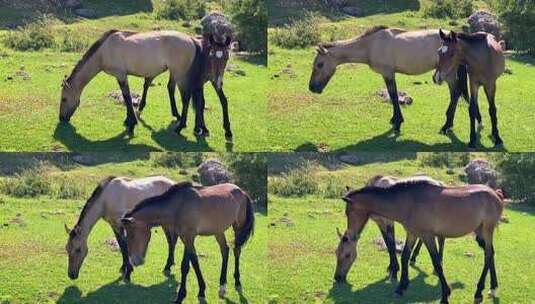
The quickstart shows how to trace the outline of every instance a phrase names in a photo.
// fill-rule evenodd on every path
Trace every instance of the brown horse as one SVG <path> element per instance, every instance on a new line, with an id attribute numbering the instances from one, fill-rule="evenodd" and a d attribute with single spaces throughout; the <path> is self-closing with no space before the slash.
<path id="1" fill-rule="evenodd" d="M 354 261 L 354 260 L 344 258 L 348 255 L 356 257 L 357 255 L 356 248 L 358 240 L 355 233 L 348 228 L 352 225 L 348 218 L 348 227 L 344 234 L 340 233 L 336 228 L 340 242 L 336 250 L 337 260 L 337 272 L 342 277 L 338 280 L 344 280 Z M 395 226 L 393 220 L 377 215 L 373 214 L 369 217 L 377 224 L 389 254 L 390 262 L 387 271 L 391 280 L 397 280 L 397 274 L 399 267 L 396 254 L 395 233 Z M 442 183 L 427 176 L 423 175 L 418 175 L 407 178 L 400 178 L 389 176 L 376 175 L 367 182 L 366 186 L 372 186 L 384 188 L 390 187 L 399 182 L 404 183 L 410 181 L 425 181 L 438 186 L 442 186 Z M 415 264 L 418 255 L 423 242 L 419 239 L 410 260 L 412 264 Z M 444 243 L 444 238 L 438 237 L 439 253 L 442 260 Z M 348 192 L 353 190 L 346 186 Z M 349 263 L 349 265 L 342 265 L 345 263 Z"/>
<path id="2" fill-rule="evenodd" d="M 493 233 L 499 221 L 503 210 L 504 204 L 499 195 L 492 189 L 484 185 L 470 185 L 458 187 L 446 187 L 433 185 L 426 181 L 409 181 L 386 188 L 370 186 L 350 192 L 342 198 L 346 203 L 346 214 L 350 223 L 350 230 L 358 237 L 371 214 L 377 214 L 401 223 L 407 232 L 407 237 L 401 258 L 402 266 L 401 280 L 396 290 L 396 295 L 402 295 L 409 285 L 408 274 L 408 264 L 411 250 L 417 238 L 421 238 L 429 251 L 435 271 L 440 279 L 442 291 L 441 303 L 448 303 L 448 298 L 451 292 L 445 278 L 435 241 L 436 237 L 454 238 L 463 236 L 474 231 L 476 235 L 476 240 L 485 253 L 484 265 L 474 298 L 477 303 L 481 302 L 487 272 L 490 270 L 490 295 L 495 296 L 498 285 L 494 262 Z M 338 267 L 334 277 L 339 279 L 340 275 Z"/>
<path id="3" fill-rule="evenodd" d="M 70 230 L 65 223 L 65 230 L 69 236 L 66 248 L 68 255 L 68 276 L 73 280 L 78 278 L 79 272 L 85 258 L 88 252 L 87 239 L 94 225 L 101 219 L 105 220 L 111 227 L 114 233 L 120 248 L 123 259 L 123 263 L 120 270 L 125 281 L 130 281 L 130 276 L 133 268 L 129 262 L 126 243 L 120 220 L 122 215 L 133 207 L 142 200 L 149 197 L 159 195 L 168 190 L 175 182 L 163 176 L 157 176 L 135 179 L 130 179 L 126 177 L 115 177 L 111 176 L 102 180 L 95 189 L 83 208 L 79 217 L 77 224 Z"/>
<path id="4" fill-rule="evenodd" d="M 170 101 L 172 115 L 181 121 L 176 128 L 177 133 L 181 131 L 186 125 L 189 100 L 193 95 L 193 105 L 200 110 L 196 112 L 194 131 L 196 135 L 206 135 L 202 110 L 204 107 L 203 86 L 206 81 L 211 81 L 220 99 L 223 109 L 225 130 L 227 139 L 232 138 L 228 116 L 227 101 L 222 89 L 222 72 L 228 58 L 228 47 L 231 43 L 229 38 L 222 44 L 210 38 L 205 42 L 182 33 L 171 31 L 163 31 L 140 33 L 114 30 L 110 30 L 94 43 L 76 65 L 70 76 L 63 81 L 61 96 L 59 119 L 64 122 L 69 121 L 79 105 L 81 93 L 87 84 L 98 74 L 103 71 L 117 79 L 125 101 L 127 117 L 124 123 L 127 127 L 127 131 L 132 134 L 137 121 L 136 114 L 132 103 L 128 81 L 128 74 L 145 78 L 142 100 L 139 107 L 141 112 L 145 106 L 148 89 L 155 77 L 168 70 L 170 71 L 170 77 L 167 85 Z M 179 88 L 182 100 L 182 115 L 178 114 L 174 95 L 177 84 Z"/>
<path id="5" fill-rule="evenodd" d="M 401 124 L 404 120 L 399 105 L 395 74 L 400 73 L 408 75 L 419 75 L 435 69 L 439 59 L 436 51 L 441 43 L 438 30 L 408 31 L 380 26 L 375 26 L 356 38 L 318 45 L 317 54 L 314 60 L 312 72 L 309 84 L 309 90 L 315 93 L 321 93 L 335 72 L 338 65 L 349 63 L 360 63 L 367 64 L 373 71 L 382 75 L 387 87 L 393 106 L 393 114 L 391 122 L 395 131 L 399 132 Z M 450 93 L 450 104 L 446 113 L 447 119 L 440 132 L 445 133 L 452 128 L 457 101 L 461 95 L 468 101 L 468 93 L 465 66 L 455 67 L 455 73 L 449 75 L 448 82 Z"/>
<path id="6" fill-rule="evenodd" d="M 144 200 L 132 210 L 125 214 L 122 220 L 127 232 L 127 240 L 130 259 L 134 267 L 143 264 L 151 233 L 151 227 L 160 226 L 164 229 L 170 249 L 169 254 L 174 254 L 174 247 L 179 236 L 185 246 L 184 254 L 181 265 L 181 283 L 175 302 L 181 304 L 186 296 L 186 281 L 190 263 L 193 267 L 199 284 L 198 298 L 204 301 L 206 284 L 202 276 L 194 244 L 195 239 L 198 235 L 205 236 L 214 235 L 220 247 L 222 257 L 219 296 L 224 297 L 226 285 L 227 266 L 229 251 L 224 232 L 232 225 L 235 235 L 234 247 L 235 267 L 234 277 L 236 289 L 241 292 L 239 261 L 242 247 L 253 233 L 255 220 L 252 201 L 248 195 L 236 185 L 230 184 L 223 184 L 207 187 L 197 187 L 188 182 L 184 182 L 175 185 L 162 195 Z"/>
<path id="7" fill-rule="evenodd" d="M 456 33 L 452 31 L 446 35 L 441 29 L 439 32 L 442 42 L 442 44 L 438 51 L 439 55 L 439 61 L 433 78 L 435 82 L 440 84 L 443 80 L 449 78 L 454 72 L 455 68 L 460 64 L 467 65 L 470 85 L 470 93 L 471 95 L 469 108 L 470 122 L 470 139 L 469 146 L 473 148 L 476 146 L 477 137 L 475 125 L 475 121 L 479 112 L 477 104 L 479 87 L 483 86 L 489 105 L 489 114 L 491 119 L 492 129 L 492 134 L 496 146 L 500 146 L 503 142 L 499 134 L 495 103 L 496 83 L 497 78 L 505 71 L 505 59 L 503 53 L 503 41 L 497 42 L 492 34 L 485 33 L 481 32 L 473 34 Z"/>

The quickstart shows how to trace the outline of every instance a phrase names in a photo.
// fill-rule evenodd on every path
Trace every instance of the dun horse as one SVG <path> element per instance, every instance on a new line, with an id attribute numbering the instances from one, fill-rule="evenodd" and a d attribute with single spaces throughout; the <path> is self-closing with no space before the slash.
<path id="1" fill-rule="evenodd" d="M 348 230 L 358 237 L 371 214 L 376 214 L 401 223 L 407 232 L 407 237 L 401 259 L 402 269 L 401 279 L 396 290 L 396 294 L 402 295 L 409 285 L 408 272 L 408 264 L 411 250 L 417 237 L 422 239 L 430 254 L 435 271 L 439 277 L 442 290 L 441 303 L 447 303 L 451 290 L 445 278 L 435 241 L 435 237 L 454 238 L 461 237 L 472 232 L 476 233 L 476 240 L 485 253 L 484 264 L 474 297 L 476 302 L 480 304 L 487 274 L 490 269 L 490 295 L 495 297 L 498 284 L 494 260 L 493 234 L 501 216 L 504 204 L 499 194 L 492 189 L 484 185 L 470 185 L 458 187 L 444 187 L 431 184 L 427 181 L 408 181 L 385 188 L 370 186 L 350 192 L 343 198 L 346 203 L 346 214 L 348 218 L 349 226 Z M 336 267 L 335 278 L 339 280 L 345 269 Z"/>
<path id="2" fill-rule="evenodd" d="M 344 269 L 344 271 L 340 271 L 341 275 L 340 280 L 345 280 L 346 275 L 356 258 L 357 254 L 356 248 L 358 240 L 358 235 L 355 235 L 350 229 L 351 224 L 348 219 L 348 227 L 344 234 L 340 233 L 337 227 L 337 232 L 340 242 L 336 252 L 338 264 L 337 268 Z M 369 216 L 377 225 L 381 233 L 389 254 L 390 262 L 387 271 L 391 280 L 396 280 L 399 267 L 396 254 L 395 233 L 395 226 L 393 220 L 377 215 L 373 214 Z M 377 175 L 370 179 L 366 185 L 384 188 L 390 187 L 399 182 L 404 183 L 410 181 L 425 181 L 438 186 L 442 186 L 442 183 L 427 176 L 415 176 L 408 178 L 401 179 L 391 176 L 387 176 Z M 411 263 L 415 263 L 423 242 L 420 238 L 413 252 L 411 259 Z M 438 239 L 440 258 L 443 254 L 444 238 L 439 237 Z M 354 259 L 345 259 L 348 255 Z M 347 187 L 348 192 L 353 190 Z M 349 265 L 342 265 L 345 263 Z"/>
<path id="3" fill-rule="evenodd" d="M 478 89 L 483 86 L 489 105 L 489 114 L 491 119 L 492 129 L 492 134 L 496 146 L 500 146 L 503 142 L 499 134 L 495 103 L 496 83 L 497 78 L 505 71 L 505 61 L 503 53 L 504 44 L 503 41 L 497 42 L 492 34 L 485 33 L 481 32 L 473 34 L 456 33 L 452 31 L 448 34 L 443 33 L 441 29 L 439 33 L 442 41 L 442 45 L 439 49 L 440 58 L 436 70 L 434 77 L 435 82 L 440 83 L 445 79 L 449 78 L 455 69 L 460 64 L 467 65 L 470 85 L 470 93 L 471 95 L 469 108 L 470 122 L 470 138 L 469 147 L 475 147 L 477 139 L 475 121 L 479 114 L 477 103 L 478 101 Z"/>
<path id="4" fill-rule="evenodd" d="M 197 187 L 188 182 L 184 182 L 175 185 L 162 195 L 144 200 L 133 209 L 126 214 L 122 220 L 127 232 L 127 240 L 130 259 L 134 267 L 143 264 L 151 234 L 150 229 L 156 226 L 161 226 L 166 232 L 169 248 L 169 254 L 173 254 L 178 237 L 182 240 L 185 246 L 181 267 L 181 283 L 175 302 L 182 303 L 186 295 L 186 281 L 191 261 L 199 286 L 198 298 L 204 301 L 206 285 L 202 275 L 194 244 L 195 239 L 198 235 L 205 236 L 214 235 L 220 247 L 222 257 L 219 296 L 224 297 L 226 286 L 229 249 L 224 233 L 231 225 L 235 233 L 234 249 L 235 265 L 234 277 L 236 290 L 241 291 L 241 286 L 239 265 L 241 249 L 253 233 L 255 220 L 252 202 L 249 196 L 237 186 L 232 184 L 223 184 L 207 187 Z"/>
<path id="5" fill-rule="evenodd" d="M 396 73 L 411 75 L 420 75 L 436 68 L 439 58 L 436 51 L 440 46 L 441 41 L 437 30 L 413 31 L 408 32 L 400 29 L 391 29 L 383 26 L 379 26 L 370 29 L 361 35 L 352 39 L 319 45 L 317 51 L 309 84 L 310 92 L 321 93 L 335 72 L 338 65 L 349 63 L 365 63 L 374 71 L 382 75 L 387 87 L 393 106 L 393 114 L 391 122 L 395 131 L 399 132 L 401 124 L 404 121 L 398 101 L 398 96 L 395 78 Z M 455 68 L 449 76 L 448 81 L 450 92 L 450 104 L 446 113 L 447 121 L 441 129 L 443 134 L 453 127 L 454 116 L 457 102 L 461 95 L 468 101 L 468 93 L 465 67 L 461 65 Z"/>
<path id="6" fill-rule="evenodd" d="M 77 223 L 72 230 L 65 225 L 65 229 L 69 236 L 66 248 L 69 257 L 68 276 L 72 279 L 77 279 L 83 262 L 88 252 L 87 239 L 93 227 L 99 219 L 103 219 L 110 225 L 114 233 L 122 253 L 123 263 L 120 270 L 125 281 L 130 281 L 130 275 L 133 270 L 128 258 L 126 241 L 122 232 L 120 219 L 122 215 L 140 201 L 146 198 L 162 194 L 174 184 L 174 181 L 162 176 L 158 176 L 136 179 L 132 180 L 125 177 L 111 177 L 104 178 L 95 189 L 83 208 Z"/>
<path id="7" fill-rule="evenodd" d="M 76 65 L 70 76 L 63 81 L 61 96 L 59 119 L 64 122 L 69 120 L 79 105 L 81 93 L 88 83 L 99 73 L 103 71 L 116 78 L 121 89 L 126 106 L 127 117 L 124 123 L 127 127 L 127 131 L 132 134 L 137 121 L 136 114 L 132 103 L 128 81 L 128 74 L 145 78 L 142 100 L 139 107 L 140 112 L 145 107 L 148 88 L 154 78 L 169 69 L 170 77 L 167 85 L 170 101 L 172 115 L 181 120 L 176 128 L 177 133 L 186 127 L 189 100 L 193 95 L 193 105 L 200 110 L 196 114 L 194 131 L 196 135 L 205 135 L 206 128 L 203 124 L 203 115 L 201 107 L 204 103 L 202 89 L 204 82 L 211 80 L 223 106 L 224 124 L 227 139 L 232 138 L 228 116 L 227 101 L 222 89 L 222 74 L 227 59 L 229 39 L 222 45 L 202 44 L 199 40 L 181 33 L 172 31 L 166 31 L 139 33 L 114 30 L 110 30 L 94 43 Z M 174 97 L 175 89 L 178 84 L 183 106 L 181 115 L 179 115 Z M 208 66 L 217 69 L 207 70 Z"/>

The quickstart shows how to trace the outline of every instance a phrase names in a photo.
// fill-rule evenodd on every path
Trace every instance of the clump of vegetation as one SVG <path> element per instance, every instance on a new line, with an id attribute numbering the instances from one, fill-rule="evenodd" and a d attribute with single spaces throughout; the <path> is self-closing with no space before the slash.
<path id="1" fill-rule="evenodd" d="M 418 159 L 421 165 L 425 167 L 425 166 L 438 167 L 440 168 L 445 167 L 449 168 L 460 167 L 467 165 L 470 160 L 470 153 L 444 152 L 438 153 L 418 153 Z"/>
<path id="2" fill-rule="evenodd" d="M 535 35 L 526 35 L 526 33 L 531 33 L 535 27 L 535 1 L 501 0 L 488 0 L 492 7 L 497 13 L 504 28 L 504 37 L 506 38 L 508 47 L 520 51 L 525 51 L 535 56 Z"/>
<path id="3" fill-rule="evenodd" d="M 90 43 L 87 39 L 79 35 L 73 34 L 71 30 L 68 30 L 63 36 L 59 42 L 58 47 L 61 51 L 66 52 L 80 52 L 85 51 L 89 47 Z"/>
<path id="4" fill-rule="evenodd" d="M 79 199 L 84 198 L 85 194 L 86 194 L 82 186 L 71 179 L 64 177 L 57 180 L 54 184 L 54 197 L 61 199 Z"/>
<path id="5" fill-rule="evenodd" d="M 22 27 L 18 27 L 16 30 L 8 31 L 4 38 L 4 44 L 8 47 L 15 50 L 24 51 L 32 50 L 35 51 L 47 48 L 51 48 L 55 46 L 55 41 L 52 27 L 50 19 L 44 16 L 35 22 L 30 23 Z"/>
<path id="6" fill-rule="evenodd" d="M 204 158 L 203 153 L 192 152 L 190 153 L 161 152 L 157 153 L 154 153 L 152 159 L 152 163 L 154 167 L 179 168 L 190 167 L 194 167 L 198 166 L 203 162 Z"/>
<path id="7" fill-rule="evenodd" d="M 291 23 L 283 28 L 275 29 L 274 34 L 270 36 L 271 40 L 274 44 L 284 48 L 302 48 L 318 44 L 321 38 L 319 28 L 319 17 L 315 14 L 309 13 L 302 19 L 295 20 Z"/>
<path id="8" fill-rule="evenodd" d="M 248 192 L 251 197 L 260 205 L 266 208 L 267 206 L 267 186 L 266 182 L 267 178 L 267 159 L 264 154 L 242 153 L 230 153 L 224 155 L 224 162 L 226 166 L 230 171 L 234 182 Z"/>
<path id="9" fill-rule="evenodd" d="M 51 192 L 52 186 L 47 173 L 46 169 L 43 165 L 39 165 L 24 170 L 20 173 L 15 174 L 14 177 L 4 180 L 0 185 L 2 192 L 8 195 L 16 197 L 35 197 L 48 194 Z"/>
<path id="10" fill-rule="evenodd" d="M 422 13 L 425 17 L 444 18 L 450 18 L 454 19 L 467 17 L 471 15 L 473 11 L 473 0 L 425 0 L 421 2 L 421 9 Z"/>
<path id="11" fill-rule="evenodd" d="M 206 12 L 206 1 L 200 0 L 162 0 L 155 3 L 155 7 L 154 11 L 157 19 L 180 20 L 178 19 L 186 20 L 190 20 L 202 18 Z"/>
<path id="12" fill-rule="evenodd" d="M 535 155 L 528 153 L 506 153 L 498 154 L 499 159 L 497 167 L 499 174 L 501 187 L 503 187 L 508 195 L 517 200 L 524 200 L 532 204 L 535 204 L 535 175 L 532 173 L 535 172 Z"/>
<path id="13" fill-rule="evenodd" d="M 319 184 L 313 173 L 313 168 L 311 164 L 306 164 L 304 167 L 292 170 L 287 173 L 285 173 L 278 177 L 274 177 L 270 179 L 269 184 L 270 192 L 283 197 L 298 197 L 317 193 L 319 188 Z"/>
<path id="14" fill-rule="evenodd" d="M 345 184 L 341 180 L 341 179 L 331 175 L 329 175 L 325 180 L 321 182 L 319 189 L 319 193 L 322 197 L 327 198 L 334 199 L 341 198 L 346 192 Z"/>
<path id="15" fill-rule="evenodd" d="M 228 13 L 236 30 L 236 37 L 240 42 L 240 47 L 246 50 L 251 51 L 265 53 L 267 52 L 267 12 L 266 1 L 262 0 L 226 0 L 224 3 L 224 7 L 225 13 Z"/>

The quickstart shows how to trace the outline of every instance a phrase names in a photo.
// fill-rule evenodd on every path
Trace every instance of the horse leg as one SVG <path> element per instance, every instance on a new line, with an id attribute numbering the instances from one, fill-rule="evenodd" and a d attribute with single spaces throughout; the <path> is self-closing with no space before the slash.
<path id="1" fill-rule="evenodd" d="M 206 124 L 204 118 L 205 118 L 204 114 L 206 107 L 206 103 L 204 94 L 204 90 L 203 88 L 200 92 L 200 97 L 201 103 L 199 108 L 201 109 L 201 113 L 202 115 L 200 116 L 201 120 L 201 124 L 204 135 L 205 136 L 209 136 L 210 133 L 206 126 Z"/>
<path id="2" fill-rule="evenodd" d="M 228 110 L 228 101 L 226 97 L 222 88 L 218 89 L 217 89 L 215 85 L 213 84 L 214 89 L 215 89 L 220 101 L 222 107 L 223 117 L 223 125 L 225 132 L 225 137 L 227 141 L 228 142 L 232 142 L 233 135 L 231 130 L 229 117 Z"/>
<path id="3" fill-rule="evenodd" d="M 180 117 L 179 123 L 175 130 L 176 133 L 180 133 L 182 129 L 186 127 L 187 123 L 187 117 L 189 105 L 192 94 L 192 93 L 191 89 L 187 88 L 180 88 L 180 91 L 182 103 L 182 114 Z"/>
<path id="4" fill-rule="evenodd" d="M 124 123 L 127 127 L 128 133 L 133 134 L 134 128 L 137 123 L 137 121 L 134 109 L 132 103 L 127 77 L 125 75 L 124 79 L 118 79 L 118 82 L 122 92 L 123 98 L 125 102 L 127 111 L 127 115 L 126 119 Z"/>
<path id="5" fill-rule="evenodd" d="M 381 232 L 383 239 L 388 250 L 390 261 L 387 271 L 389 274 L 389 278 L 394 281 L 397 280 L 397 273 L 399 269 L 399 265 L 397 260 L 395 244 L 395 234 L 394 225 L 390 225 L 388 224 L 384 225 L 377 223 Z"/>
<path id="6" fill-rule="evenodd" d="M 130 282 L 130 277 L 133 270 L 133 266 L 130 263 L 128 255 L 127 243 L 124 237 L 123 228 L 119 228 L 121 229 L 118 231 L 115 230 L 117 229 L 113 229 L 117 242 L 120 248 L 123 260 L 123 263 L 120 269 L 121 274 L 122 272 L 123 280 L 126 282 Z"/>
<path id="7" fill-rule="evenodd" d="M 398 98 L 398 94 L 394 75 L 390 76 L 392 77 L 384 76 L 383 77 L 386 84 L 389 95 L 392 102 L 393 108 L 393 116 L 390 121 L 393 126 L 395 132 L 399 132 L 400 130 L 401 123 L 405 122 L 404 121 L 399 104 Z"/>
<path id="8" fill-rule="evenodd" d="M 189 258 L 191 262 L 193 268 L 196 275 L 199 287 L 198 298 L 200 302 L 205 302 L 205 293 L 206 285 L 202 275 L 195 248 L 194 244 L 194 240 L 195 236 L 193 235 L 185 238 L 185 247 L 188 252 L 190 256 Z"/>
<path id="9" fill-rule="evenodd" d="M 176 105 L 175 92 L 176 86 L 176 82 L 175 82 L 173 77 L 171 76 L 168 82 L 167 87 L 170 101 L 171 111 L 172 115 L 178 120 L 180 119 L 180 114 L 179 116 L 178 111 Z"/>
<path id="10" fill-rule="evenodd" d="M 174 255 L 177 239 L 178 238 L 177 234 L 165 228 L 164 227 L 164 231 L 168 244 L 168 256 L 166 264 L 163 271 L 164 275 L 169 276 L 170 276 L 171 272 L 171 268 L 174 264 Z"/>
<path id="11" fill-rule="evenodd" d="M 189 270 L 190 255 L 189 251 L 186 246 L 184 250 L 183 258 L 181 264 L 181 278 L 179 290 L 177 295 L 174 301 L 176 303 L 182 303 L 182 302 L 186 296 L 187 293 L 186 288 L 186 283 L 187 277 Z"/>
<path id="12" fill-rule="evenodd" d="M 443 260 L 443 256 L 444 248 L 445 238 L 440 236 L 437 236 L 438 246 L 439 251 L 439 255 L 441 263 L 441 265 Z"/>
<path id="13" fill-rule="evenodd" d="M 415 265 L 417 256 L 418 256 L 423 243 L 424 242 L 420 239 L 419 238 L 414 249 L 411 256 L 410 261 L 411 265 Z"/>
<path id="14" fill-rule="evenodd" d="M 424 236 L 423 240 L 429 253 L 433 263 L 434 269 L 439 278 L 441 285 L 442 292 L 442 296 L 441 303 L 448 303 L 448 298 L 451 293 L 451 290 L 448 284 L 444 275 L 440 258 L 438 251 L 437 252 L 435 237 L 433 236 Z"/>
<path id="15" fill-rule="evenodd" d="M 241 248 L 239 248 L 235 247 L 234 249 L 233 247 L 233 251 L 235 259 L 235 267 L 234 272 L 235 286 L 236 290 L 240 293 L 242 289 L 242 287 L 240 279 L 240 275 L 239 264 L 241 252 Z"/>
<path id="16" fill-rule="evenodd" d="M 481 227 L 483 228 L 476 231 L 476 239 L 480 247 L 484 248 L 485 256 L 483 269 L 480 278 L 478 282 L 476 291 L 474 295 L 474 303 L 481 303 L 483 299 L 482 292 L 485 287 L 485 282 L 488 271 L 491 267 L 492 262 L 494 254 L 492 240 L 492 231 L 485 231 L 485 227 Z M 495 295 L 495 289 L 492 289 L 491 285 L 491 293 Z M 497 285 L 497 281 L 493 282 Z"/>
<path id="17" fill-rule="evenodd" d="M 397 287 L 395 292 L 398 296 L 402 296 L 403 292 L 406 290 L 409 284 L 408 273 L 408 263 L 413 246 L 416 240 L 415 236 L 407 232 L 407 236 L 404 248 L 402 253 L 401 260 L 401 276 L 400 281 Z"/>
<path id="18" fill-rule="evenodd" d="M 470 125 L 470 141 L 468 145 L 471 149 L 476 147 L 477 137 L 475 125 L 475 122 L 477 114 L 477 108 L 478 90 L 479 86 L 476 82 L 471 80 L 470 83 L 470 91 L 471 95 L 469 107 Z"/>
<path id="19" fill-rule="evenodd" d="M 202 88 L 198 89 L 194 89 L 192 93 L 193 97 L 193 104 L 195 112 L 195 120 L 194 135 L 197 136 L 203 136 L 203 132 L 204 132 L 202 123 L 203 119 L 202 118 L 204 114 L 204 108 L 203 110 L 204 105 L 202 99 Z"/>
<path id="20" fill-rule="evenodd" d="M 222 257 L 222 264 L 220 278 L 219 298 L 224 298 L 225 292 L 226 292 L 227 274 L 227 269 L 229 254 L 229 247 L 227 244 L 226 239 L 224 233 L 223 233 L 216 235 L 216 239 L 219 245 Z"/>
<path id="21" fill-rule="evenodd" d="M 143 89 L 142 99 L 141 100 L 138 109 L 139 112 L 142 112 L 146 104 L 146 101 L 148 90 L 154 78 L 155 77 L 147 77 L 144 82 Z"/>
<path id="22" fill-rule="evenodd" d="M 445 135 L 453 126 L 454 118 L 458 101 L 461 95 L 461 91 L 457 86 L 456 82 L 452 83 L 448 83 L 450 94 L 450 103 L 447 110 L 446 115 L 446 121 L 442 128 L 440 132 Z M 416 248 L 422 247 L 421 246 L 422 242 L 420 240 L 418 243 L 419 247 Z"/>
<path id="23" fill-rule="evenodd" d="M 491 83 L 493 84 L 486 85 L 484 86 L 485 94 L 486 94 L 489 105 L 489 114 L 491 119 L 492 129 L 492 134 L 494 138 L 495 144 L 497 146 L 499 146 L 503 144 L 503 142 L 499 135 L 497 117 L 495 102 L 496 83 Z"/>

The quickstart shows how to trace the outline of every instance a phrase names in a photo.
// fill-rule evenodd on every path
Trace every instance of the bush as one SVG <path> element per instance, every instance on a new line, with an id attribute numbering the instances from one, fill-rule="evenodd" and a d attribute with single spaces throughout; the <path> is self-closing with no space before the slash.
<path id="1" fill-rule="evenodd" d="M 421 9 L 422 13 L 425 17 L 444 18 L 448 17 L 454 19 L 467 17 L 471 15 L 473 11 L 473 0 L 426 0 L 421 2 Z"/>
<path id="2" fill-rule="evenodd" d="M 240 42 L 240 47 L 246 50 L 254 52 L 260 52 L 264 54 L 267 52 L 267 8 L 264 0 L 224 0 L 224 11 L 230 16 L 232 24 L 235 25 L 236 37 Z"/>
<path id="3" fill-rule="evenodd" d="M 231 173 L 233 179 L 236 184 L 241 187 L 261 206 L 265 209 L 267 208 L 267 159 L 264 154 L 252 153 L 226 153 L 224 157 L 223 161 Z"/>
<path id="4" fill-rule="evenodd" d="M 166 152 L 162 152 L 160 153 L 156 153 L 152 162 L 153 162 L 153 166 L 158 167 L 174 168 L 183 166 L 183 154 L 181 153 Z"/>
<path id="5" fill-rule="evenodd" d="M 157 19 L 161 19 L 178 20 L 178 19 L 189 20 L 202 18 L 206 12 L 206 6 L 205 1 L 201 0 L 160 0 L 155 7 L 155 13 Z"/>
<path id="6" fill-rule="evenodd" d="M 66 177 L 60 179 L 55 183 L 54 188 L 54 197 L 61 199 L 80 199 L 85 197 L 85 192 L 81 185 Z"/>
<path id="7" fill-rule="evenodd" d="M 59 49 L 64 52 L 80 52 L 84 51 L 89 48 L 90 43 L 88 40 L 79 35 L 73 34 L 71 30 L 70 30 L 65 33 L 58 46 Z"/>
<path id="8" fill-rule="evenodd" d="M 283 174 L 279 177 L 273 177 L 269 182 L 270 192 L 277 195 L 285 197 L 296 197 L 314 194 L 318 192 L 319 185 L 313 174 L 313 170 L 311 165 L 307 164 L 302 168 L 292 170 L 288 173 Z"/>
<path id="9" fill-rule="evenodd" d="M 525 51 L 535 56 L 535 35 L 525 33 L 531 33 L 535 27 L 535 1 L 501 0 L 490 0 L 491 4 L 493 8 L 498 14 L 500 21 L 503 25 L 503 32 L 504 36 L 507 41 L 507 46 L 518 51 Z"/>
<path id="10" fill-rule="evenodd" d="M 467 165 L 470 160 L 470 154 L 461 152 L 450 152 L 428 153 L 424 152 L 418 154 L 418 159 L 422 166 L 441 167 L 449 167 L 447 168 L 462 167 Z"/>
<path id="11" fill-rule="evenodd" d="M 535 154 L 527 153 L 514 153 L 512 154 L 500 154 L 501 158 L 498 162 L 497 169 L 499 173 L 499 179 L 500 187 L 504 188 L 507 194 L 511 197 L 518 200 L 526 200 L 535 205 L 535 175 L 532 173 L 535 172 Z"/>
<path id="12" fill-rule="evenodd" d="M 23 51 L 33 50 L 36 51 L 45 48 L 50 48 L 55 46 L 55 41 L 50 21 L 45 17 L 43 17 L 36 22 L 30 23 L 23 27 L 18 27 L 16 30 L 8 31 L 4 39 L 4 44 L 8 47 L 16 50 Z"/>
<path id="13" fill-rule="evenodd" d="M 321 196 L 325 198 L 335 199 L 339 199 L 340 198 L 345 194 L 346 190 L 345 185 L 340 179 L 330 175 L 326 178 L 326 180 L 321 183 L 319 190 Z"/>
<path id="14" fill-rule="evenodd" d="M 302 48 L 318 44 L 320 41 L 319 21 L 317 15 L 312 14 L 308 14 L 305 18 L 293 21 L 291 24 L 283 28 L 275 29 L 274 34 L 270 36 L 271 40 L 274 44 L 284 48 Z"/>
<path id="15" fill-rule="evenodd" d="M 16 197 L 35 197 L 41 195 L 49 194 L 51 191 L 51 184 L 47 175 L 46 171 L 42 165 L 23 170 L 21 173 L 15 174 L 15 176 L 6 180 L 0 185 L 3 193 Z"/>

